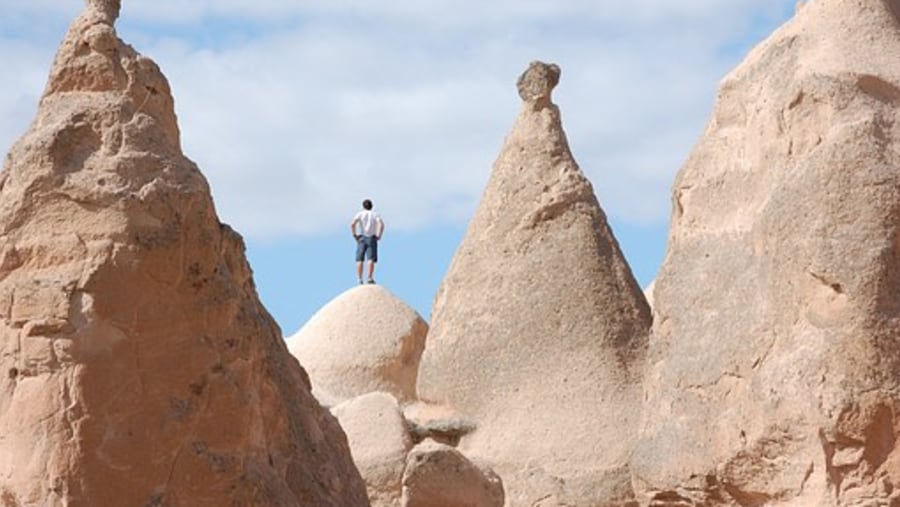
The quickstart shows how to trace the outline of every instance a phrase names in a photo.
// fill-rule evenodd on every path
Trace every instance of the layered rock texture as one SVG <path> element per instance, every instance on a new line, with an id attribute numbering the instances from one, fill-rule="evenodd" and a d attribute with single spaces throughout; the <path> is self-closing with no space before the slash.
<path id="1" fill-rule="evenodd" d="M 367 505 L 365 486 L 351 460 L 345 437 L 335 419 L 313 399 L 306 374 L 284 346 L 277 326 L 258 301 L 240 237 L 217 220 L 206 181 L 181 151 L 169 85 L 155 64 L 118 40 L 113 25 L 119 10 L 118 0 L 92 0 L 70 29 L 57 56 L 37 117 L 6 159 L 0 182 L 0 445 L 0 502 L 5 506 L 335 506 Z"/>
<path id="2" fill-rule="evenodd" d="M 636 436 L 641 397 L 640 387 L 651 314 L 610 230 L 590 184 L 571 155 L 557 107 L 551 102 L 551 92 L 559 79 L 559 67 L 536 62 L 518 80 L 522 110 L 498 158 L 480 204 L 435 299 L 430 330 L 419 373 L 418 392 L 423 401 L 449 406 L 476 428 L 462 438 L 458 447 L 467 455 L 490 462 L 503 479 L 508 505 L 604 505 L 631 498 L 630 480 L 626 464 Z"/>
<path id="3" fill-rule="evenodd" d="M 900 422 L 900 100 L 900 3 L 895 0 L 814 0 L 805 4 L 790 22 L 752 52 L 745 62 L 724 79 L 710 125 L 674 184 L 674 210 L 667 257 L 655 284 L 654 322 L 643 427 L 634 460 L 635 482 L 642 490 L 642 501 L 654 505 L 773 505 L 858 506 L 900 504 L 900 455 L 896 447 Z"/>
<path id="4" fill-rule="evenodd" d="M 428 326 L 416 312 L 383 287 L 378 285 L 361 285 L 343 293 L 319 310 L 301 330 L 288 339 L 288 347 L 306 368 L 313 381 L 313 392 L 322 403 L 331 406 L 371 392 L 388 392 L 403 402 L 415 399 L 416 380 Z"/>

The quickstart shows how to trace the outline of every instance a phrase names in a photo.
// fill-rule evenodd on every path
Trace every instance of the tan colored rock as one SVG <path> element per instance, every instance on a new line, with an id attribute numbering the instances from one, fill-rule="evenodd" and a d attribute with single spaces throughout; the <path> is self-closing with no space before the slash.
<path id="1" fill-rule="evenodd" d="M 490 461 L 505 483 L 508 504 L 533 506 L 538 501 L 584 505 L 607 504 L 631 496 L 627 464 L 639 418 L 641 381 L 650 320 L 649 308 L 622 255 L 588 181 L 578 167 L 569 150 L 557 107 L 550 100 L 549 91 L 558 79 L 558 67 L 534 63 L 519 81 L 525 101 L 518 119 L 501 152 L 479 206 L 436 297 L 431 328 L 419 372 L 419 396 L 428 403 L 446 405 L 476 427 L 461 439 L 460 448 L 466 455 Z"/>
<path id="2" fill-rule="evenodd" d="M 900 407 L 900 173 L 900 26 L 897 0 L 812 0 L 724 79 L 709 126 L 674 184 L 674 209 L 668 254 L 655 285 L 655 314 L 643 427 L 633 463 L 643 502 L 653 505 L 734 505 L 837 506 L 896 505 L 900 502 L 900 454 L 897 450 Z"/>
<path id="3" fill-rule="evenodd" d="M 428 439 L 411 450 L 403 476 L 403 494 L 400 506 L 407 507 L 502 507 L 504 503 L 504 493 L 502 480 L 487 466 L 474 464 L 455 448 Z"/>
<path id="4" fill-rule="evenodd" d="M 335 419 L 311 396 L 308 378 L 282 342 L 279 329 L 258 300 L 240 237 L 217 219 L 206 181 L 193 163 L 182 155 L 169 85 L 156 65 L 119 40 L 113 26 L 120 3 L 116 1 L 90 0 L 84 13 L 73 23 L 57 55 L 36 119 L 8 155 L 0 181 L 0 410 L 0 502 L 5 506 L 298 506 L 366 506 L 365 486 L 353 464 L 345 437 Z"/>
<path id="5" fill-rule="evenodd" d="M 646 300 L 652 311 L 654 303 L 654 296 L 655 280 L 652 280 L 648 286 L 644 288 L 643 293 Z"/>
<path id="6" fill-rule="evenodd" d="M 475 430 L 476 426 L 474 422 L 463 418 L 449 407 L 442 405 L 434 405 L 423 402 L 415 402 L 403 406 L 404 416 L 414 441 L 421 442 L 427 438 L 456 447 L 461 438 Z"/>
<path id="7" fill-rule="evenodd" d="M 392 507 L 398 505 L 400 500 L 402 479 L 408 451 L 412 448 L 412 441 L 406 426 L 403 414 L 397 401 L 391 394 L 377 392 L 367 394 L 340 404 L 332 410 L 347 435 L 354 461 L 367 484 L 368 495 L 373 507 Z"/>
<path id="8" fill-rule="evenodd" d="M 322 404 L 331 406 L 367 393 L 379 391 L 390 393 L 403 402 L 415 399 L 416 378 L 428 326 L 416 312 L 383 287 L 378 285 L 361 285 L 344 292 L 321 309 L 294 335 L 287 339 L 289 349 L 302 363 L 312 379 L 313 392 Z"/>

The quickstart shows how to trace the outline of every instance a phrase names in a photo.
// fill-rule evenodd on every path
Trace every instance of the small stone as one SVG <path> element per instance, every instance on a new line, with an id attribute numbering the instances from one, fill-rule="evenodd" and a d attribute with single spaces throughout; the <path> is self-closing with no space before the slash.
<path id="1" fill-rule="evenodd" d="M 37 505 L 132 506 L 167 505 L 368 506 L 365 487 L 338 421 L 313 398 L 303 369 L 288 352 L 275 322 L 258 300 L 240 236 L 218 220 L 206 179 L 182 152 L 172 96 L 160 68 L 119 39 L 113 26 L 120 2 L 92 0 L 70 28 L 58 52 L 35 121 L 7 156 L 0 180 L 0 237 L 2 241 L 0 292 L 0 443 L 0 505 Z"/>
<path id="2" fill-rule="evenodd" d="M 543 100 L 550 101 L 552 92 L 559 82 L 561 71 L 560 67 L 554 64 L 548 64 L 538 61 L 533 61 L 517 81 L 517 86 L 519 94 L 522 100 L 528 102 L 533 102 Z"/>
<path id="3" fill-rule="evenodd" d="M 472 429 L 459 437 L 459 449 L 467 455 L 491 461 L 494 470 L 504 478 L 508 500 L 514 505 L 531 505 L 555 491 L 528 479 L 528 471 L 540 469 L 565 484 L 562 495 L 576 505 L 600 505 L 621 499 L 619 485 L 630 489 L 630 478 L 624 473 L 637 433 L 642 395 L 641 389 L 651 312 L 615 239 L 591 185 L 571 154 L 557 107 L 548 101 L 526 101 L 497 159 L 483 196 L 434 300 L 432 320 L 419 370 L 418 393 L 420 400 L 433 406 L 451 407 L 458 420 L 470 422 Z M 556 67 L 535 62 L 519 82 L 534 97 L 547 95 L 558 77 Z M 603 496 L 605 491 L 615 491 L 615 498 Z M 578 492 L 568 487 L 578 481 Z"/>
<path id="4" fill-rule="evenodd" d="M 403 491 L 400 506 L 408 507 L 504 507 L 504 492 L 502 480 L 489 467 L 476 465 L 455 448 L 428 439 L 411 450 L 407 458 L 407 463 L 403 475 Z"/>

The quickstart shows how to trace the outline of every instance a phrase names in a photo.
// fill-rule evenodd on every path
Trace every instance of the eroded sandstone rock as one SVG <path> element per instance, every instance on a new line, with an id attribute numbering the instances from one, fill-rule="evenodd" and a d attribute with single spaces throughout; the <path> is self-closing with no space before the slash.
<path id="1" fill-rule="evenodd" d="M 502 507 L 504 503 L 504 492 L 502 480 L 487 466 L 474 464 L 455 448 L 429 439 L 419 444 L 409 453 L 403 476 L 403 490 L 401 506 L 406 507 Z"/>
<path id="2" fill-rule="evenodd" d="M 257 298 L 240 236 L 218 222 L 205 178 L 182 153 L 169 85 L 155 64 L 118 40 L 113 24 L 120 6 L 117 0 L 90 0 L 85 11 L 72 25 L 58 53 L 35 121 L 7 156 L 0 182 L 0 413 L 0 503 L 6 506 L 224 506 L 367 505 L 365 486 L 352 462 L 346 440 L 335 419 L 312 398 L 308 378 L 282 342 L 279 329 Z"/>
<path id="3" fill-rule="evenodd" d="M 668 255 L 655 284 L 654 322 L 643 427 L 633 463 L 643 501 L 655 505 L 805 505 L 828 506 L 896 505 L 900 500 L 900 457 L 896 443 L 900 418 L 900 105 L 900 26 L 897 0 L 812 0 L 723 81 L 709 126 L 674 184 L 674 210 Z"/>
<path id="4" fill-rule="evenodd" d="M 347 435 L 354 461 L 367 485 L 368 495 L 373 507 L 393 507 L 399 505 L 401 494 L 401 485 L 407 452 L 414 446 L 398 402 L 390 393 L 374 392 L 347 401 L 339 405 L 332 410 Z"/>
<path id="5" fill-rule="evenodd" d="M 301 330 L 287 340 L 289 349 L 307 369 L 312 380 L 313 392 L 322 403 L 331 406 L 367 393 L 380 391 L 391 393 L 401 401 L 409 401 L 415 398 L 417 373 L 428 327 L 424 320 L 411 308 L 383 287 L 378 285 L 361 285 L 343 293 L 319 310 Z"/>
<path id="6" fill-rule="evenodd" d="M 466 455 L 489 461 L 504 481 L 508 505 L 534 505 L 538 500 L 576 505 L 604 505 L 631 497 L 627 464 L 639 418 L 641 377 L 650 321 L 650 310 L 622 255 L 589 183 L 570 153 L 557 108 L 550 99 L 550 92 L 560 76 L 558 67 L 535 62 L 518 81 L 524 102 L 521 113 L 501 152 L 479 206 L 436 297 L 431 328 L 419 372 L 419 397 L 432 404 L 449 406 L 463 420 L 472 421 L 475 429 L 461 438 L 460 448 Z"/>

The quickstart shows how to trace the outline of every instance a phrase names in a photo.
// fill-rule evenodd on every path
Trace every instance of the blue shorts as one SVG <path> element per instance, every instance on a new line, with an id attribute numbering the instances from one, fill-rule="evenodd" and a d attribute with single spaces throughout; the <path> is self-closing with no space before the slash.
<path id="1" fill-rule="evenodd" d="M 356 261 L 361 262 L 366 259 L 376 263 L 378 259 L 377 251 L 378 241 L 375 236 L 359 236 L 356 254 Z"/>

